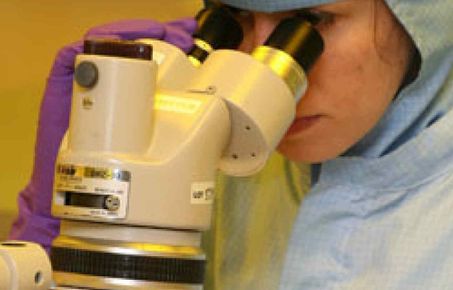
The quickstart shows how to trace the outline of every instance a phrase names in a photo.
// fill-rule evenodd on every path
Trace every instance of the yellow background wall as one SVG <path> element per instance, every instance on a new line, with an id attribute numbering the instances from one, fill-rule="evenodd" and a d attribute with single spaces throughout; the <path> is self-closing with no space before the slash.
<path id="1" fill-rule="evenodd" d="M 31 173 L 33 162 L 34 142 L 40 101 L 46 78 L 55 55 L 61 46 L 79 39 L 87 29 L 99 24 L 115 20 L 137 18 L 150 18 L 164 21 L 178 17 L 195 15 L 201 5 L 201 0 L 38 0 L 1 0 L 0 5 L 0 162 L 0 240 L 7 230 L 10 219 L 16 212 L 16 195 L 25 185 Z"/>

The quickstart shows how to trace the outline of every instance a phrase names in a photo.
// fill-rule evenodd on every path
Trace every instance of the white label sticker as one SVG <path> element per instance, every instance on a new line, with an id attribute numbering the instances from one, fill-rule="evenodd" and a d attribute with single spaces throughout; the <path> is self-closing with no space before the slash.
<path id="1" fill-rule="evenodd" d="M 192 183 L 191 188 L 191 204 L 212 204 L 214 200 L 214 182 L 195 182 L 197 183 Z"/>

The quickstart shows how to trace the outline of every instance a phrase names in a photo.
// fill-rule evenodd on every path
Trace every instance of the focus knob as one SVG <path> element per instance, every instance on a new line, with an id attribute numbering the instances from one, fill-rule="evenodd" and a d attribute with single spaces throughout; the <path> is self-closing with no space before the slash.
<path id="1" fill-rule="evenodd" d="M 76 67 L 75 72 L 74 78 L 78 85 L 85 88 L 91 88 L 95 86 L 98 80 L 98 70 L 95 64 L 89 61 L 83 61 Z"/>

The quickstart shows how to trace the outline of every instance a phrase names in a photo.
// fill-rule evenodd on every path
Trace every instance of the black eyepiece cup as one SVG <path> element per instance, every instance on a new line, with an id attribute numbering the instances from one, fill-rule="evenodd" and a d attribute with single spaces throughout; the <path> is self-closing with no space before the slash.
<path id="1" fill-rule="evenodd" d="M 284 51 L 293 57 L 302 67 L 306 72 L 309 71 L 312 66 L 324 50 L 324 42 L 319 32 L 315 29 L 311 23 L 302 17 L 298 16 L 285 19 L 280 22 L 268 38 L 264 45 L 267 46 Z"/>
<path id="2" fill-rule="evenodd" d="M 236 49 L 242 41 L 243 35 L 242 27 L 228 9 L 222 6 L 215 5 L 208 8 L 201 10 L 196 17 L 198 24 L 198 28 L 194 35 L 194 37 L 202 40 L 208 43 L 214 49 Z"/>

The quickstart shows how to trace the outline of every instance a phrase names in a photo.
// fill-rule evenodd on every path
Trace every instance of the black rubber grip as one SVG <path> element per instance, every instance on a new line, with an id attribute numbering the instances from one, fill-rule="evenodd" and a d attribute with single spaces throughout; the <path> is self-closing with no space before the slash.
<path id="1" fill-rule="evenodd" d="M 117 254 L 57 247 L 52 247 L 50 257 L 53 269 L 55 271 L 88 275 L 136 280 L 155 282 L 161 282 L 187 284 L 203 284 L 204 280 L 205 260 L 201 260 L 178 258 L 155 257 Z"/>

